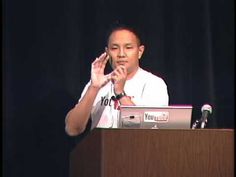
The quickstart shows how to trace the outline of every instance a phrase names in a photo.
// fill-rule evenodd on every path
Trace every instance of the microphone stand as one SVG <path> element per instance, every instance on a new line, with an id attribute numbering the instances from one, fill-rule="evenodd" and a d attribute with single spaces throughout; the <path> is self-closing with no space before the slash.
<path id="1" fill-rule="evenodd" d="M 200 119 L 198 119 L 193 123 L 192 128 L 193 129 L 195 129 L 200 126 L 198 125 L 201 123 L 200 129 L 201 127 L 201 129 L 205 128 L 207 120 L 203 121 Z"/>
<path id="2" fill-rule="evenodd" d="M 207 122 L 207 118 L 206 120 L 201 122 L 201 128 L 205 128 Z"/>

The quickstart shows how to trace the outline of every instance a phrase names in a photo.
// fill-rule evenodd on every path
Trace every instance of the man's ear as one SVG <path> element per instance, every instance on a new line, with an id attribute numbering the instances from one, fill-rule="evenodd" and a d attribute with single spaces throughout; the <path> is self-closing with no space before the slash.
<path id="1" fill-rule="evenodd" d="M 139 48 L 139 54 L 138 55 L 140 56 L 138 56 L 140 60 L 142 56 L 145 49 L 145 46 L 144 45 L 140 45 Z"/>
<path id="2" fill-rule="evenodd" d="M 105 51 L 108 55 L 108 47 L 105 47 Z"/>

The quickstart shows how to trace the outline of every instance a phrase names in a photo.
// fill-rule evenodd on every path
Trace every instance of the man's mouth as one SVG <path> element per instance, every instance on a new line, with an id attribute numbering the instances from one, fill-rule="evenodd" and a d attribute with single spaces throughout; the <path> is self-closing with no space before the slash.
<path id="1" fill-rule="evenodd" d="M 122 61 L 124 60 L 120 61 L 117 61 L 117 64 L 119 65 L 123 65 L 128 62 L 126 61 Z"/>

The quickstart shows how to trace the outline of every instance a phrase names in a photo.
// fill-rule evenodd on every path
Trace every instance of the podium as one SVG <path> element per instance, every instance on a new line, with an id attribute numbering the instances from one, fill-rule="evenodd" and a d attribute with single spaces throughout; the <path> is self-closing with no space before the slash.
<path id="1" fill-rule="evenodd" d="M 94 129 L 91 133 L 80 142 L 76 146 L 70 154 L 70 177 L 234 177 L 234 129 L 146 129 Z"/>

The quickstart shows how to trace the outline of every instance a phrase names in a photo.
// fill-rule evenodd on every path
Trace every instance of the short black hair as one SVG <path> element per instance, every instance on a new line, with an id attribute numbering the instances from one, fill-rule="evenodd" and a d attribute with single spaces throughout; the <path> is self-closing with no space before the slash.
<path id="1" fill-rule="evenodd" d="M 140 45 L 144 44 L 143 43 L 143 39 L 139 28 L 138 27 L 134 27 L 134 25 L 132 26 L 133 25 L 128 25 L 119 21 L 114 21 L 116 22 L 112 23 L 108 29 L 108 31 L 107 31 L 105 40 L 106 44 L 107 45 L 109 41 L 110 36 L 113 32 L 121 30 L 127 30 L 131 32 L 137 37 L 139 44 Z"/>

